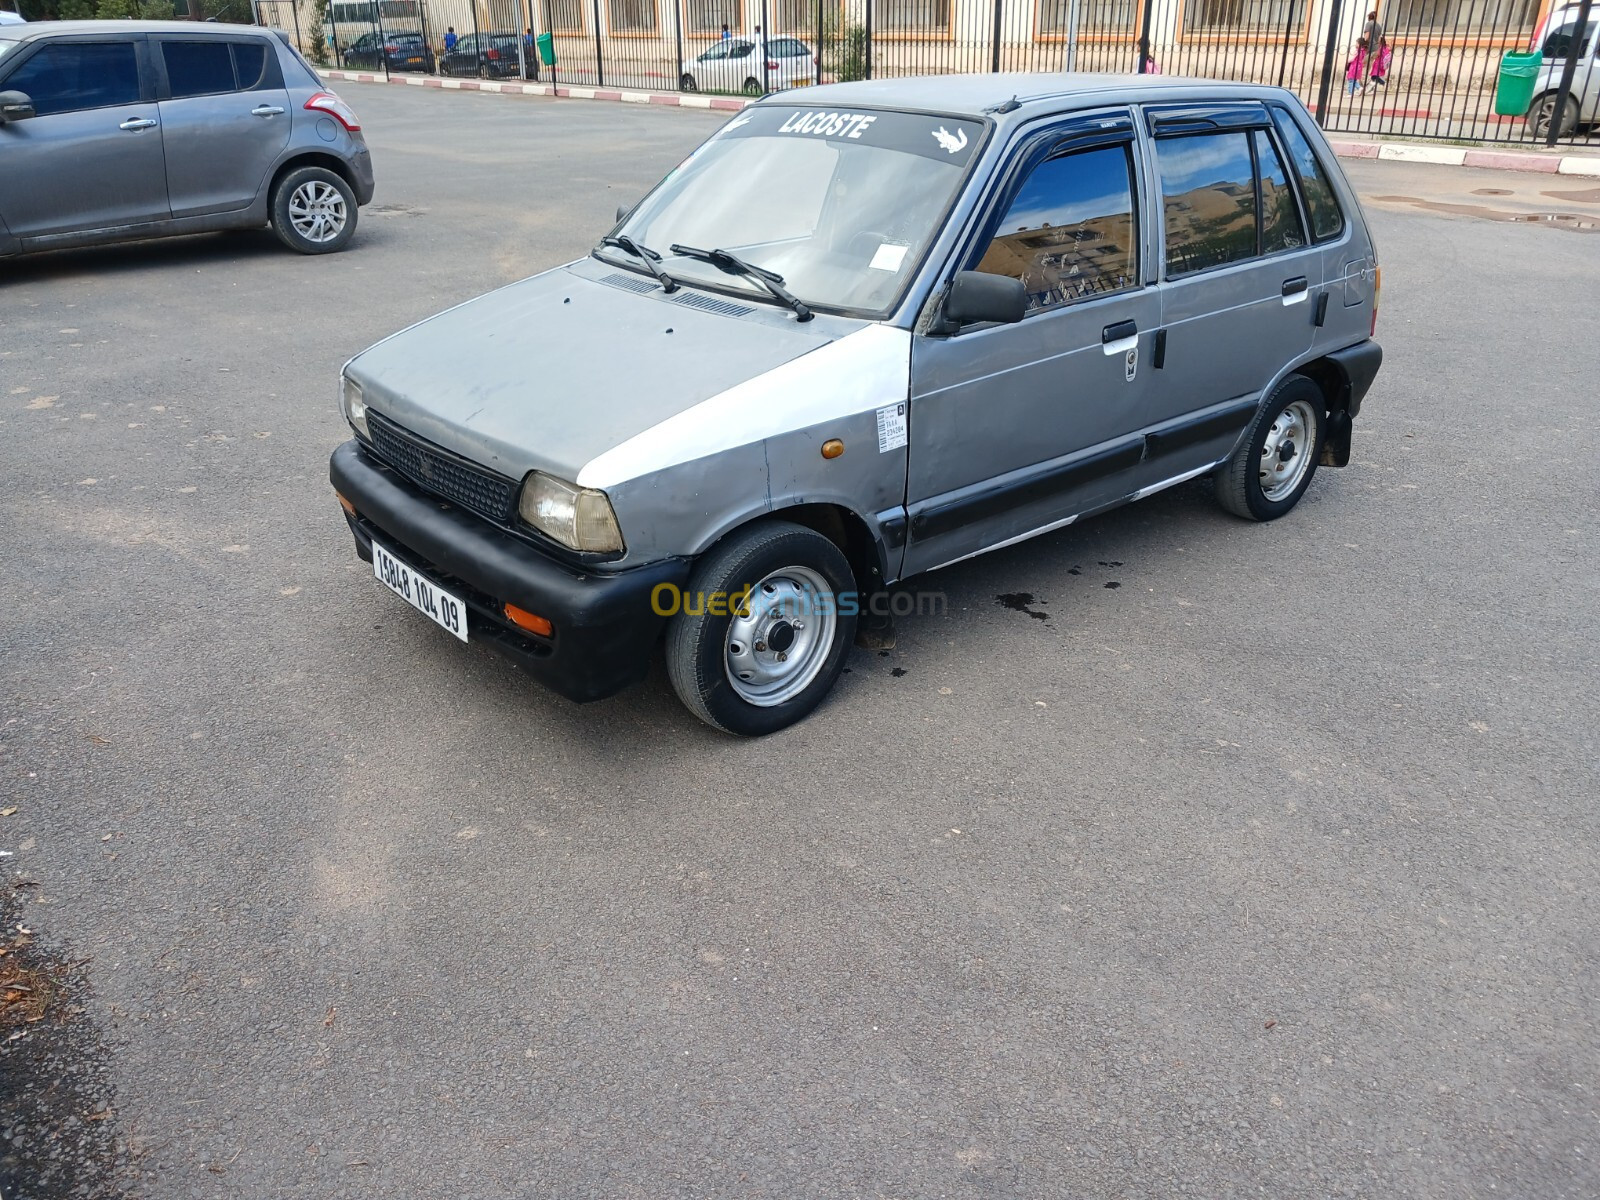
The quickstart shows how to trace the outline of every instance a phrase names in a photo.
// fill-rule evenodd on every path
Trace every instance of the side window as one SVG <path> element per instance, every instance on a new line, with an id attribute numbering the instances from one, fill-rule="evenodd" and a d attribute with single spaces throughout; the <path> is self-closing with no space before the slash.
<path id="1" fill-rule="evenodd" d="M 1576 15 L 1549 32 L 1541 48 L 1542 56 L 1547 59 L 1564 59 L 1571 53 L 1574 36 L 1577 30 Z M 1585 24 L 1579 58 L 1587 56 L 1597 22 L 1592 20 Z"/>
<path id="2" fill-rule="evenodd" d="M 1168 277 L 1177 277 L 1257 256 L 1256 184 L 1248 131 L 1163 139 L 1157 142 L 1157 159 L 1163 195 L 1166 269 Z"/>
<path id="3" fill-rule="evenodd" d="M 1257 163 L 1261 189 L 1262 221 L 1262 253 L 1269 254 L 1300 248 L 1307 244 L 1297 199 L 1282 160 L 1268 132 L 1257 129 L 1254 134 Z"/>
<path id="4" fill-rule="evenodd" d="M 1339 235 L 1343 228 L 1343 217 L 1329 181 L 1313 149 L 1298 125 L 1284 110 L 1274 107 L 1271 111 L 1296 172 L 1311 224 L 1315 242 L 1327 241 Z"/>
<path id="5" fill-rule="evenodd" d="M 976 270 L 1021 279 L 1028 294 L 1030 311 L 1138 287 L 1137 234 L 1131 152 L 1126 144 L 1059 154 L 1041 163 L 1028 176 L 997 229 Z"/>
<path id="6" fill-rule="evenodd" d="M 141 101 L 136 46 L 131 42 L 61 43 L 46 45 L 18 67 L 6 81 L 6 89 L 24 92 L 30 97 L 38 116 L 135 103 Z"/>
<path id="7" fill-rule="evenodd" d="M 248 91 L 270 86 L 266 43 L 257 41 L 232 43 L 232 50 L 240 91 Z"/>
<path id="8" fill-rule="evenodd" d="M 746 43 L 732 46 L 727 57 L 734 59 L 741 59 L 749 57 L 754 48 L 753 44 Z"/>
<path id="9" fill-rule="evenodd" d="M 237 89 L 229 43 L 217 40 L 188 41 L 164 41 L 159 43 L 167 71 L 171 97 L 177 99 L 230 92 Z"/>

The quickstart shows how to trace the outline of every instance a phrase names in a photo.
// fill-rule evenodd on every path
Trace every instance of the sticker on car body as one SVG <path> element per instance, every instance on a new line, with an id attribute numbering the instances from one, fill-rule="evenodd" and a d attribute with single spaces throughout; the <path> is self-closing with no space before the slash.
<path id="1" fill-rule="evenodd" d="M 879 408 L 876 412 L 879 452 L 884 453 L 903 447 L 907 444 L 908 425 L 906 415 L 906 402 Z"/>

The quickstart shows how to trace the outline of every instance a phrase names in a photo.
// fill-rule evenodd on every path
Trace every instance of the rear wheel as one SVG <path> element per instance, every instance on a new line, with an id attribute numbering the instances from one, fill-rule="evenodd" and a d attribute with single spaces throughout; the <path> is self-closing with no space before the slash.
<path id="1" fill-rule="evenodd" d="M 1548 139 L 1552 123 L 1556 123 L 1557 137 L 1569 136 L 1576 131 L 1579 111 L 1576 97 L 1569 96 L 1565 105 L 1562 109 L 1559 122 L 1556 121 L 1557 97 L 1556 93 L 1547 93 L 1536 100 L 1530 110 L 1529 122 L 1535 140 Z"/>
<path id="2" fill-rule="evenodd" d="M 688 73 L 684 73 L 680 80 L 680 90 L 687 92 L 693 92 L 697 91 L 697 85 L 693 76 Z"/>
<path id="3" fill-rule="evenodd" d="M 761 82 L 754 77 L 750 77 L 744 82 L 743 89 L 744 94 L 754 97 L 760 97 L 763 93 L 763 88 Z"/>
<path id="4" fill-rule="evenodd" d="M 1215 496 L 1224 509 L 1242 518 L 1260 521 L 1276 519 L 1291 510 L 1308 488 L 1319 461 L 1326 434 L 1325 399 L 1317 385 L 1302 375 L 1291 375 L 1280 384 L 1259 413 L 1244 440 L 1215 476 Z"/>
<path id="5" fill-rule="evenodd" d="M 353 235 L 357 221 L 357 203 L 350 185 L 333 171 L 320 167 L 308 166 L 294 169 L 285 174 L 274 190 L 271 203 L 271 223 L 279 239 L 291 249 L 304 254 L 322 254 L 344 249 Z"/>
<path id="6" fill-rule="evenodd" d="M 729 733 L 755 737 L 785 728 L 810 714 L 834 685 L 855 636 L 855 606 L 838 602 L 841 595 L 855 592 L 855 579 L 843 554 L 833 542 L 813 530 L 787 522 L 767 520 L 735 533 L 701 562 L 691 576 L 682 610 L 671 618 L 666 642 L 668 676 L 683 703 L 704 721 Z"/>

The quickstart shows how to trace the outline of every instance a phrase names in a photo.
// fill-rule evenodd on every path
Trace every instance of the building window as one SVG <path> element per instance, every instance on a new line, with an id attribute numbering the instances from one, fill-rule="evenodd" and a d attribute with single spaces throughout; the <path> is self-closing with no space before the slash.
<path id="1" fill-rule="evenodd" d="M 740 31 L 742 16 L 739 0 L 686 0 L 685 10 L 686 31 L 690 34 L 720 35 L 722 28 L 726 25 L 732 34 Z"/>
<path id="2" fill-rule="evenodd" d="M 1294 29 L 1303 25 L 1305 13 L 1304 0 L 1184 0 L 1183 17 L 1184 34 L 1281 33 L 1287 28 Z"/>
<path id="3" fill-rule="evenodd" d="M 1380 9 L 1380 20 L 1388 31 L 1422 36 L 1470 31 L 1476 34 L 1530 32 L 1539 15 L 1540 0 L 1395 0 Z"/>
<path id="4" fill-rule="evenodd" d="M 609 29 L 611 33 L 653 33 L 657 31 L 657 16 L 655 0 L 607 0 Z"/>
<path id="5" fill-rule="evenodd" d="M 1064 36 L 1072 33 L 1072 11 L 1075 3 L 1077 8 L 1077 30 L 1088 33 L 1135 33 L 1136 29 L 1136 10 L 1134 0 L 1039 0 L 1039 34 L 1047 36 Z"/>
<path id="6" fill-rule="evenodd" d="M 950 0 L 873 0 L 873 15 L 876 30 L 886 32 L 948 32 L 950 28 Z"/>
<path id="7" fill-rule="evenodd" d="M 585 33 L 585 9 L 584 0 L 544 0 L 544 5 L 547 29 L 553 33 L 571 35 Z"/>

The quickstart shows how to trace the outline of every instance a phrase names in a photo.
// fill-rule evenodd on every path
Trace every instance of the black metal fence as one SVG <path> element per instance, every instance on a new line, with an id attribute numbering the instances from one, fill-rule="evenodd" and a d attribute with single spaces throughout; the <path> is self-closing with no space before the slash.
<path id="1" fill-rule="evenodd" d="M 258 20 L 294 31 L 309 55 L 330 66 L 502 79 L 534 79 L 572 86 L 756 94 L 836 80 L 997 71 L 1151 72 L 1277 84 L 1298 92 L 1329 132 L 1495 142 L 1575 142 L 1587 138 L 1600 78 L 1591 18 L 1586 39 L 1574 38 L 1591 0 L 1566 7 L 1565 0 L 1391 0 L 1378 9 L 1371 0 L 301 0 L 257 0 Z M 1494 102 L 1504 54 L 1545 51 L 1527 110 L 1499 115 Z M 557 61 L 542 66 L 536 41 L 547 34 Z"/>

